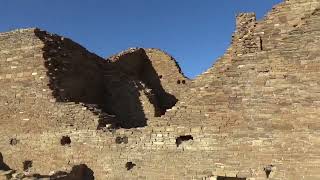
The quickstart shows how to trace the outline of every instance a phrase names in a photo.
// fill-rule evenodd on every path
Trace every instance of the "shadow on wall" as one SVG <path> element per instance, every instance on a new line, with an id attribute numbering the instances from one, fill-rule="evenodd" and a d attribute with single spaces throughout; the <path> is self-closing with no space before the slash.
<path id="1" fill-rule="evenodd" d="M 84 164 L 80 164 L 73 167 L 70 173 L 62 172 L 58 172 L 50 177 L 50 179 L 61 180 L 94 180 L 94 172 Z M 36 178 L 40 178 L 42 177 L 38 177 Z"/>
<path id="2" fill-rule="evenodd" d="M 141 102 L 139 98 L 141 90 L 145 93 L 154 107 L 155 111 L 155 116 L 160 116 L 165 113 L 165 110 L 172 107 L 178 101 L 175 97 L 165 92 L 161 85 L 160 81 L 156 72 L 143 49 L 131 54 L 120 57 L 120 60 L 116 62 L 109 62 L 98 56 L 89 52 L 81 46 L 66 38 L 61 37 L 57 35 L 52 35 L 40 30 L 35 30 L 35 34 L 44 44 L 43 50 L 44 64 L 47 69 L 47 75 L 49 79 L 48 87 L 52 90 L 52 94 L 57 102 L 70 102 L 81 103 L 94 113 L 99 116 L 98 130 L 107 126 L 113 128 L 130 128 L 143 127 L 147 125 L 147 119 Z"/>
<path id="3" fill-rule="evenodd" d="M 1 152 L 0 153 L 0 171 L 7 171 L 12 169 L 6 164 L 4 162 L 3 156 Z"/>
<path id="4" fill-rule="evenodd" d="M 111 100 L 106 102 L 112 102 L 108 104 L 108 109 L 111 109 L 119 118 L 121 127 L 137 127 L 141 127 L 146 125 L 145 113 L 142 106 L 143 106 L 139 97 L 141 92 L 144 93 L 153 107 L 154 113 L 152 116 L 159 117 L 165 113 L 167 109 L 171 108 L 176 104 L 177 100 L 174 96 L 166 92 L 162 86 L 158 75 L 144 49 L 140 48 L 132 52 L 124 53 L 114 60 L 112 59 L 108 59 L 111 68 L 115 69 L 124 74 L 123 79 L 116 83 L 110 79 L 105 80 L 106 87 L 109 88 L 109 92 L 111 95 Z"/>
<path id="5" fill-rule="evenodd" d="M 84 48 L 69 39 L 47 33 L 48 32 L 35 29 L 35 34 L 44 44 L 43 51 L 44 65 L 47 69 L 46 73 L 49 80 L 48 86 L 52 91 L 52 95 L 57 102 L 67 102 L 82 103 L 95 114 L 99 116 L 100 121 L 105 121 L 106 118 L 109 118 L 104 111 L 103 104 L 104 106 L 105 92 L 103 82 L 103 75 L 101 69 L 104 63 L 103 59 L 89 52 Z"/>
<path id="6" fill-rule="evenodd" d="M 99 57 L 86 51 L 84 48 L 68 39 L 55 35 L 51 35 L 44 31 L 36 30 L 35 33 L 45 44 L 43 48 L 44 65 L 48 69 L 47 74 L 49 78 L 49 88 L 53 91 L 53 95 L 58 102 L 81 102 L 87 104 L 103 104 L 104 94 L 103 75 L 100 69 L 104 61 L 99 62 Z"/>
<path id="7" fill-rule="evenodd" d="M 81 165 L 77 165 L 73 166 L 70 172 L 70 173 L 59 171 L 52 175 L 51 176 L 47 175 L 34 174 L 32 175 L 26 175 L 23 177 L 33 177 L 38 179 L 45 178 L 49 178 L 55 180 L 94 180 L 94 173 L 88 166 L 84 164 L 79 164 Z M 1 152 L 0 153 L 0 171 L 7 171 L 12 170 L 9 166 L 4 163 L 3 156 Z M 17 173 L 14 170 L 12 171 L 6 175 L 9 180 L 13 173 Z"/>
<path id="8" fill-rule="evenodd" d="M 161 84 L 161 82 L 159 76 L 156 71 L 152 65 L 151 61 L 144 50 L 140 49 L 142 51 L 142 55 L 146 60 L 144 61 L 143 68 L 142 72 L 140 74 L 140 78 L 146 85 L 152 89 L 152 95 L 153 93 L 158 101 L 159 102 L 157 102 L 160 109 L 160 113 L 155 116 L 160 116 L 165 114 L 166 110 L 171 108 L 176 104 L 178 100 L 177 99 L 174 95 L 167 93 Z"/>
<path id="9" fill-rule="evenodd" d="M 68 173 L 63 171 L 59 171 L 52 175 L 47 175 L 33 174 L 25 175 L 25 173 L 20 173 L 20 177 L 21 176 L 24 178 L 40 179 L 44 178 L 54 180 L 93 180 L 95 179 L 94 174 L 94 172 L 84 164 L 80 164 L 80 165 L 73 166 L 71 171 Z M 16 171 L 12 171 L 11 174 L 7 174 L 7 178 L 10 179 L 12 178 L 13 173 L 16 173 Z"/>

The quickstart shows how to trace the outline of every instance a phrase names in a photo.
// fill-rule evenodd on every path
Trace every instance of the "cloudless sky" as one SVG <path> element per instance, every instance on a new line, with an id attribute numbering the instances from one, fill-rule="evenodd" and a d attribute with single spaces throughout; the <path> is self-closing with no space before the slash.
<path id="1" fill-rule="evenodd" d="M 114 54 L 131 47 L 159 48 L 171 54 L 179 63 L 183 71 L 188 77 L 192 78 L 200 74 L 213 65 L 214 61 L 223 54 L 230 44 L 231 36 L 235 28 L 235 15 L 240 12 L 255 12 L 259 20 L 276 4 L 283 0 L 1 0 L 0 11 L 0 32 L 8 31 L 16 28 L 37 27 L 70 38 L 84 46 L 90 51 L 95 53 L 103 57 L 107 57 Z"/>

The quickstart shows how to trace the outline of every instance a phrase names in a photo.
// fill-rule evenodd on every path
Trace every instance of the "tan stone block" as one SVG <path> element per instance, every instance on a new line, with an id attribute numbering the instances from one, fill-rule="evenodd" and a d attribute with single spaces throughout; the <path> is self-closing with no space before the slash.
<path id="1" fill-rule="evenodd" d="M 203 130 L 202 129 L 199 125 L 198 127 L 192 127 L 190 130 L 191 133 L 199 133 Z"/>
<path id="2" fill-rule="evenodd" d="M 13 75 L 11 74 L 6 74 L 5 77 L 7 79 L 9 79 L 13 77 Z"/>
<path id="3" fill-rule="evenodd" d="M 175 131 L 174 127 L 168 126 L 166 128 L 167 133 L 168 132 L 174 132 Z"/>

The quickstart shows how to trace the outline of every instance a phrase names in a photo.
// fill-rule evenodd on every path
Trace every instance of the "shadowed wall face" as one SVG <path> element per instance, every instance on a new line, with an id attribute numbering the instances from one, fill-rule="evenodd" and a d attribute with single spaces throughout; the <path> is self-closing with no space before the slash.
<path id="1" fill-rule="evenodd" d="M 43 49 L 43 56 L 45 60 L 44 65 L 48 69 L 47 74 L 50 79 L 50 86 L 57 101 L 62 102 L 80 102 L 88 104 L 103 104 L 104 91 L 103 80 L 103 75 L 101 69 L 101 67 L 104 63 L 102 59 L 95 55 L 90 53 L 83 53 L 84 48 L 68 39 L 55 35 L 50 35 L 43 31 L 36 30 L 35 33 L 41 39 L 45 45 Z"/>
<path id="2" fill-rule="evenodd" d="M 143 127 L 147 125 L 147 119 L 153 117 L 158 117 L 164 114 L 167 109 L 175 105 L 177 99 L 172 95 L 166 92 L 162 86 L 157 73 L 143 49 L 138 49 L 128 53 L 124 53 L 118 56 L 116 60 L 110 61 L 104 60 L 94 54 L 87 52 L 84 48 L 68 39 L 56 35 L 52 35 L 40 30 L 35 30 L 36 35 L 43 41 L 44 45 L 43 49 L 44 65 L 47 70 L 47 75 L 49 78 L 49 86 L 56 101 L 66 103 L 70 102 L 75 103 L 81 103 L 99 116 L 98 129 L 109 124 L 113 127 L 118 128 L 128 128 Z M 112 119 L 109 115 L 115 115 Z"/>
<path id="3" fill-rule="evenodd" d="M 114 66 L 103 59 L 91 53 L 87 52 L 84 48 L 68 39 L 55 35 L 50 34 L 36 29 L 35 33 L 44 43 L 43 51 L 44 65 L 47 70 L 47 75 L 49 78 L 49 86 L 56 101 L 63 103 L 80 103 L 99 116 L 98 128 L 101 128 L 101 125 L 111 124 L 116 127 L 132 128 L 133 127 L 142 127 L 146 125 L 146 118 L 140 104 L 138 88 L 133 80 L 130 80 L 130 74 L 124 74 L 118 67 Z M 112 117 L 108 115 L 116 115 L 116 117 Z M 133 117 L 127 117 L 131 115 Z"/>
<path id="4" fill-rule="evenodd" d="M 120 76 L 118 80 L 114 79 L 114 80 L 105 79 L 107 91 L 111 94 L 112 101 L 107 101 L 113 103 L 108 105 L 120 120 L 120 127 L 141 127 L 146 125 L 147 118 L 158 117 L 164 114 L 166 110 L 174 106 L 177 100 L 174 96 L 166 92 L 166 91 L 162 86 L 158 75 L 144 49 L 129 49 L 129 50 L 109 58 L 111 68 L 120 70 Z M 143 119 L 145 122 L 142 122 Z"/>
<path id="5" fill-rule="evenodd" d="M 164 114 L 166 110 L 174 106 L 177 101 L 177 98 L 170 94 L 164 89 L 160 80 L 160 74 L 158 74 L 157 69 L 153 66 L 152 61 L 146 53 L 145 49 L 139 48 L 141 49 L 134 49 L 131 53 L 129 49 L 129 51 L 119 55 L 115 57 L 111 57 L 117 66 L 119 66 L 121 70 L 127 74 L 132 78 L 136 79 L 142 82 L 146 88 L 150 89 L 149 96 L 149 101 L 154 105 L 156 109 L 155 116 L 159 116 Z M 171 72 L 173 73 L 179 73 L 178 72 Z M 166 67 L 169 68 L 171 67 Z"/>
<path id="6" fill-rule="evenodd" d="M 6 171 L 10 170 L 10 167 L 6 164 L 5 164 L 3 156 L 1 152 L 0 153 L 0 171 Z"/>

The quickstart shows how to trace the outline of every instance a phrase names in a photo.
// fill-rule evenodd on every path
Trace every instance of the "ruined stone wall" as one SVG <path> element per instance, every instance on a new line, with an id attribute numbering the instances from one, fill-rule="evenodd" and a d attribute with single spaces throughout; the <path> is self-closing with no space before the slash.
<path id="1" fill-rule="evenodd" d="M 125 133 L 129 136 L 124 137 L 123 130 L 115 134 L 115 129 L 107 129 L 107 125 L 121 122 L 121 113 L 128 117 L 122 126 L 131 128 L 141 124 L 148 112 L 147 103 L 156 108 L 146 94 L 149 86 L 158 92 L 159 88 L 152 79 L 148 82 L 149 74 L 159 76 L 152 67 L 151 61 L 136 73 L 147 73 L 136 77 L 123 69 L 122 63 L 126 64 L 126 58 L 120 59 L 119 63 L 111 63 L 100 58 L 68 39 L 36 29 L 27 29 L 1 34 L 2 46 L 1 51 L 1 82 L 3 86 L 1 94 L 1 140 L 0 151 L 4 158 L 4 162 L 11 168 L 23 172 L 25 162 L 32 162 L 27 171 L 31 174 L 39 174 L 44 177 L 54 171 L 69 171 L 79 164 L 86 164 L 94 170 L 97 179 L 102 179 L 106 176 L 112 178 L 121 177 L 122 172 L 129 172 L 125 166 L 129 158 L 124 161 L 109 163 L 115 157 L 119 157 L 124 152 L 118 151 L 122 144 L 137 145 L 141 140 L 141 132 L 132 136 L 136 140 L 127 139 L 133 133 L 129 131 Z M 134 64 L 142 60 L 140 55 L 135 59 L 131 53 L 127 60 L 132 60 Z M 106 153 L 96 152 L 98 146 L 105 147 Z M 138 87 L 136 83 L 145 83 L 145 86 Z M 95 163 L 98 159 L 105 162 L 99 164 Z M 108 171 L 106 163 L 113 167 Z M 158 121 L 150 119 L 150 124 Z M 166 93 L 166 89 L 162 89 L 162 93 Z M 141 113 L 141 117 L 137 117 L 137 113 Z M 87 142 L 91 145 L 84 147 Z M 31 72 L 24 72 L 27 68 Z M 136 152 L 137 155 L 145 152 Z M 120 109 L 116 113 L 114 109 Z M 105 174 L 112 170 L 110 174 Z M 149 138 L 148 134 L 145 138 Z M 146 147 L 150 146 L 151 142 Z"/>
<path id="2" fill-rule="evenodd" d="M 185 77 L 175 59 L 171 56 L 165 52 L 162 51 L 158 49 L 145 49 L 146 53 L 150 60 L 157 73 L 159 74 L 159 78 L 163 87 L 169 92 L 167 93 L 173 94 L 178 100 L 182 96 L 185 91 L 189 88 L 189 84 L 191 83 L 191 80 L 186 77 Z"/>
<path id="3" fill-rule="evenodd" d="M 302 23 L 306 17 L 311 15 L 314 10 L 318 8 L 318 1 L 316 0 L 305 1 L 301 0 L 296 0 L 292 1 L 287 1 L 280 4 L 273 8 L 265 17 L 262 21 L 256 21 L 255 13 L 241 13 L 237 16 L 236 21 L 236 31 L 233 36 L 232 43 L 232 47 L 231 45 L 233 55 L 238 56 L 245 54 L 257 52 L 262 51 L 268 51 L 276 48 L 274 42 L 275 41 L 281 39 L 281 35 L 282 36 L 293 30 Z"/>
<path id="4" fill-rule="evenodd" d="M 69 103 L 72 108 L 63 108 L 63 105 L 58 104 L 54 94 L 54 90 L 50 87 L 51 81 L 48 74 L 53 72 L 47 70 L 45 63 L 49 62 L 44 60 L 44 55 L 42 49 L 44 45 L 40 39 L 36 35 L 35 37 L 34 29 L 29 29 L 27 30 L 23 30 L 1 34 L 1 67 L 0 74 L 1 88 L 1 127 L 3 127 L 3 133 L 28 132 L 41 132 L 51 128 L 55 128 L 57 123 L 67 123 L 70 120 L 73 124 L 76 119 L 80 119 L 74 117 L 88 117 L 89 121 L 91 115 L 87 113 L 72 112 L 70 109 L 75 108 L 81 112 L 81 106 L 78 106 L 73 103 Z M 65 119 L 67 121 L 61 122 L 61 119 Z"/>
<path id="5" fill-rule="evenodd" d="M 272 177 L 282 179 L 303 179 L 316 179 L 320 176 L 316 173 L 318 158 L 307 158 L 303 155 L 317 156 L 318 151 L 309 151 L 305 148 L 308 143 L 312 146 L 317 146 L 314 142 L 318 132 L 317 127 L 318 107 L 317 103 L 319 98 L 318 89 L 316 78 L 318 76 L 317 47 L 319 43 L 318 35 L 319 19 L 318 13 L 319 1 L 290 1 L 274 8 L 272 12 L 267 16 L 265 21 L 257 22 L 257 28 L 264 27 L 264 35 L 261 36 L 266 48 L 262 48 L 262 51 L 242 53 L 234 55 L 228 54 L 220 59 L 215 66 L 196 79 L 194 85 L 177 106 L 166 117 L 173 124 L 179 124 L 178 120 L 195 124 L 200 122 L 207 127 L 211 125 L 221 133 L 227 133 L 228 138 L 232 139 L 233 143 L 222 145 L 227 147 L 227 152 L 233 152 L 232 144 L 238 144 L 238 148 L 234 153 L 235 157 L 225 161 L 232 160 L 224 165 L 234 162 L 241 164 L 246 161 L 248 154 L 245 144 L 239 143 L 245 138 L 253 138 L 250 153 L 254 153 L 254 159 L 258 162 L 269 162 L 282 171 L 287 172 L 286 175 L 280 173 Z M 281 25 L 277 24 L 278 19 L 286 15 L 293 22 L 299 21 L 299 26 L 294 27 L 287 23 Z M 281 149 L 276 150 L 279 141 Z M 231 45 L 231 53 L 233 48 L 238 46 Z M 303 141 L 307 136 L 309 140 Z M 197 112 L 188 114 L 187 112 Z M 283 29 L 288 31 L 279 31 Z M 282 166 L 285 163 L 287 167 Z"/>
<path id="6" fill-rule="evenodd" d="M 80 97 L 80 104 L 75 104 L 75 98 L 70 98 L 70 102 L 63 101 L 63 98 L 54 98 L 53 90 L 50 86 L 50 74 L 43 62 L 52 56 L 45 56 L 52 49 L 59 49 L 59 47 L 44 49 L 51 42 L 44 39 L 52 39 L 53 43 L 61 42 L 61 37 L 41 33 L 37 34 L 32 29 L 0 34 L 1 45 L 0 64 L 1 87 L 6 87 L 0 90 L 0 124 L 3 128 L 0 132 L 0 151 L 3 156 L 0 165 L 23 171 L 23 162 L 27 160 L 32 161 L 32 166 L 26 170 L 29 174 L 38 173 L 42 175 L 54 174 L 51 171 L 69 171 L 78 164 L 86 164 L 96 179 L 221 179 L 225 177 L 256 180 L 269 179 L 282 180 L 319 179 L 319 112 L 319 74 L 320 16 L 319 12 L 320 0 L 290 0 L 279 4 L 261 21 L 254 21 L 254 14 L 243 14 L 238 17 L 238 27 L 230 47 L 214 66 L 194 80 L 178 85 L 176 81 L 184 78 L 174 61 L 166 60 L 168 56 L 157 50 L 141 49 L 121 53 L 111 62 L 104 61 L 72 42 L 61 46 L 62 53 L 71 51 L 66 57 L 67 62 L 77 62 L 70 66 L 70 74 L 87 72 L 81 69 L 77 72 L 71 68 L 83 65 L 97 72 L 88 77 L 93 80 L 93 87 L 76 96 L 73 92 L 67 96 L 63 93 L 57 93 L 68 97 Z M 163 89 L 180 100 L 161 117 L 154 117 L 154 112 L 159 107 L 154 105 L 145 92 L 150 90 L 152 96 L 156 99 L 156 86 L 144 75 L 148 75 L 153 68 Z M 99 110 L 107 114 L 114 111 L 115 119 L 123 112 L 126 117 L 122 120 L 101 118 L 101 114 L 96 114 L 88 107 L 88 100 L 93 100 Z M 23 72 L 32 64 L 30 76 L 23 81 L 14 75 L 19 67 L 11 68 L 11 63 L 21 64 Z M 113 121 L 130 126 L 123 128 L 102 128 L 96 131 L 96 126 L 102 119 L 104 127 Z M 17 113 L 20 107 L 24 107 L 31 117 L 28 123 L 22 124 Z M 39 91 L 48 93 L 44 101 L 37 96 L 28 101 L 29 94 Z M 133 128 L 140 119 L 135 119 L 137 111 L 148 119 L 143 121 L 146 125 Z M 29 93 L 23 95 L 19 101 L 12 95 L 20 91 Z M 45 75 L 42 83 L 35 78 L 39 73 Z M 145 68 L 148 73 L 144 74 L 145 62 L 151 62 L 152 68 Z M 106 100 L 102 102 L 95 96 L 100 93 Z M 79 122 L 72 126 L 65 126 L 66 122 Z M 23 85 L 23 91 L 10 90 Z M 136 106 L 125 106 L 121 112 L 121 107 L 136 102 Z M 37 74 L 32 75 L 34 67 L 38 67 Z M 31 63 L 25 60 L 29 53 Z M 87 92 L 90 98 L 82 98 Z M 144 85 L 140 89 L 136 84 Z M 70 83 L 63 83 L 67 88 Z M 82 91 L 87 88 L 79 86 Z M 255 41 L 258 36 L 261 41 Z M 16 58 L 17 54 L 23 57 Z M 59 82 L 55 87 L 60 87 Z"/>
<path id="7" fill-rule="evenodd" d="M 188 88 L 187 83 L 189 80 L 183 76 L 179 67 L 173 58 L 160 50 L 153 49 L 132 48 L 106 59 L 110 62 L 109 66 L 116 69 L 125 74 L 129 81 L 129 82 L 133 82 L 138 90 L 137 97 L 141 97 L 137 100 L 142 102 L 141 106 L 141 110 L 145 116 L 145 118 L 150 120 L 154 117 L 159 117 L 165 114 L 166 110 L 172 108 L 176 103 L 182 91 Z M 137 119 L 141 119 L 141 116 L 133 117 L 129 110 L 134 108 L 129 108 L 127 112 L 124 111 L 125 104 L 132 104 L 131 107 L 141 102 L 136 102 L 130 103 L 129 99 L 126 95 L 129 89 L 127 88 L 116 89 L 110 82 L 114 81 L 114 76 L 112 80 L 105 79 L 105 81 L 110 90 L 116 98 L 112 100 L 110 106 L 114 108 L 116 113 L 124 122 L 131 118 Z M 128 83 L 124 83 L 123 79 L 119 84 L 125 87 Z"/>
<path id="8" fill-rule="evenodd" d="M 237 56 L 238 55 L 239 55 L 256 52 L 263 50 L 262 47 L 262 40 L 260 36 L 256 34 L 255 33 L 256 21 L 256 17 L 254 13 L 240 13 L 236 18 L 236 31 L 233 36 L 232 43 L 234 50 L 233 54 Z"/>
<path id="9" fill-rule="evenodd" d="M 59 78 L 60 80 L 64 66 L 56 66 L 61 58 L 56 55 L 56 59 L 51 59 L 47 58 L 48 53 L 56 54 L 59 50 L 58 46 L 46 50 L 47 47 L 42 38 L 62 46 L 66 45 L 63 40 L 57 41 L 50 35 L 35 29 L 27 29 L 0 34 L 1 47 L 0 60 L 0 82 L 1 86 L 0 95 L 0 112 L 1 142 L 0 152 L 7 166 L 13 169 L 22 170 L 27 164 L 33 160 L 32 157 L 42 152 L 41 148 L 34 146 L 32 141 L 32 137 L 40 137 L 42 133 L 50 131 L 54 132 L 71 126 L 77 128 L 89 128 L 96 129 L 98 122 L 98 116 L 94 115 L 91 111 L 87 111 L 84 106 L 80 105 L 75 102 L 68 102 L 58 91 L 58 86 L 53 84 L 58 71 L 61 73 Z M 59 53 L 76 57 L 80 65 L 81 63 L 81 57 L 77 56 L 77 48 L 83 53 L 85 53 L 84 49 L 72 46 L 74 51 Z M 39 157 L 43 167 L 46 167 L 47 160 L 53 155 L 44 156 L 42 153 Z M 51 144 L 46 144 L 38 139 L 34 143 L 49 150 Z M 19 134 L 25 134 L 24 138 L 19 138 Z M 77 90 L 73 90 L 73 95 L 77 94 Z M 56 142 L 60 142 L 61 137 Z"/>

